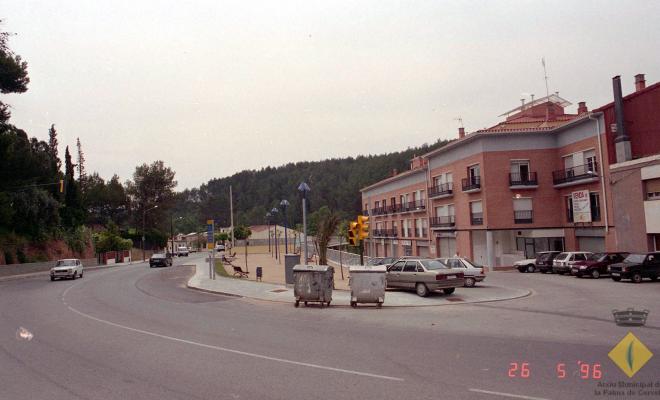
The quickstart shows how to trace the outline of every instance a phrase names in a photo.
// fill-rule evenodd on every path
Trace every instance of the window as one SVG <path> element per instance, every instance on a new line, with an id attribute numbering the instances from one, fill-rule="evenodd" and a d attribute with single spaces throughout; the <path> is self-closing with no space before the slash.
<path id="1" fill-rule="evenodd" d="M 647 180 L 644 182 L 645 186 L 646 200 L 660 200 L 660 177 L 655 179 Z"/>
<path id="2" fill-rule="evenodd" d="M 572 198 L 569 194 L 569 196 L 566 196 L 566 202 L 565 200 L 566 206 L 566 210 L 567 222 L 573 222 L 573 213 Z"/>
<path id="3" fill-rule="evenodd" d="M 379 209 L 380 207 L 380 201 L 375 201 L 375 205 L 374 207 L 375 209 Z"/>
<path id="4" fill-rule="evenodd" d="M 529 223 L 533 222 L 533 217 L 532 198 L 514 198 L 513 201 L 514 218 L 514 222 L 519 223 Z"/>
<path id="5" fill-rule="evenodd" d="M 512 181 L 517 182 L 527 182 L 529 179 L 529 175 L 530 169 L 528 160 L 511 160 L 511 175 Z"/>
<path id="6" fill-rule="evenodd" d="M 406 262 L 403 272 L 416 272 L 417 266 L 417 262 L 415 261 L 409 261 L 407 262 Z"/>
<path id="7" fill-rule="evenodd" d="M 470 183 L 474 184 L 478 184 L 479 183 L 480 171 L 480 167 L 479 165 L 476 165 L 468 167 L 468 176 Z"/>
<path id="8" fill-rule="evenodd" d="M 583 156 L 584 164 L 587 168 L 588 171 L 592 171 L 595 172 L 596 170 L 596 161 L 595 150 L 589 150 L 585 152 L 584 151 Z"/>
<path id="9" fill-rule="evenodd" d="M 599 193 L 595 192 L 590 192 L 590 201 L 591 213 L 592 221 L 600 221 L 601 218 L 600 211 L 599 197 Z"/>
<path id="10" fill-rule="evenodd" d="M 586 256 L 583 254 L 575 254 L 573 258 L 574 261 L 584 261 L 586 260 Z"/>
<path id="11" fill-rule="evenodd" d="M 471 219 L 471 224 L 474 225 L 479 225 L 483 224 L 483 215 L 482 202 L 480 199 L 479 201 L 475 201 L 470 203 Z"/>
<path id="12" fill-rule="evenodd" d="M 405 263 L 406 262 L 400 261 L 392 265 L 392 266 L 390 269 L 391 272 L 401 272 Z"/>

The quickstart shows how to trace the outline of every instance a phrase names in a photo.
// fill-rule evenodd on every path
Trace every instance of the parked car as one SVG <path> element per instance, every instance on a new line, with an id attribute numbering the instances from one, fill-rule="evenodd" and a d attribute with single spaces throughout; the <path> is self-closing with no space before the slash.
<path id="1" fill-rule="evenodd" d="M 371 266 L 382 265 L 388 266 L 394 263 L 397 259 L 396 259 L 392 257 L 373 257 L 368 261 L 367 265 Z"/>
<path id="2" fill-rule="evenodd" d="M 431 292 L 442 289 L 444 293 L 448 295 L 453 293 L 456 287 L 464 286 L 464 275 L 462 270 L 451 269 L 441 262 L 436 260 L 419 258 L 410 258 L 406 259 L 400 259 L 389 267 L 386 275 L 388 288 L 414 289 L 419 296 L 423 297 L 427 296 Z"/>
<path id="3" fill-rule="evenodd" d="M 589 252 L 563 252 L 558 255 L 553 261 L 553 272 L 562 275 L 566 273 L 570 273 L 572 266 L 576 263 L 581 261 L 585 261 L 593 253 Z"/>
<path id="4" fill-rule="evenodd" d="M 453 269 L 457 269 L 462 271 L 464 275 L 464 287 L 474 287 L 477 282 L 482 282 L 486 277 L 484 267 L 466 258 L 458 257 L 453 257 L 451 258 L 439 258 L 438 260 L 440 261 L 448 267 Z"/>
<path id="5" fill-rule="evenodd" d="M 586 276 L 590 276 L 595 279 L 597 279 L 602 275 L 608 274 L 608 267 L 609 265 L 622 262 L 630 253 L 625 252 L 606 252 L 602 253 L 595 253 L 589 256 L 586 260 L 575 263 L 571 268 L 571 275 L 574 275 L 579 278 Z"/>
<path id="6" fill-rule="evenodd" d="M 548 272 L 552 273 L 554 259 L 563 252 L 557 251 L 545 251 L 537 253 L 537 256 L 535 264 L 536 268 L 542 273 L 546 273 Z"/>
<path id="7" fill-rule="evenodd" d="M 527 272 L 528 272 L 532 273 L 536 271 L 536 266 L 535 264 L 537 259 L 535 258 L 533 259 L 525 259 L 514 262 L 514 267 L 518 269 L 518 271 L 522 273 Z"/>
<path id="8" fill-rule="evenodd" d="M 187 257 L 189 255 L 189 251 L 187 247 L 188 246 L 178 246 L 177 252 L 177 256 L 182 257 L 180 256 L 185 256 Z"/>
<path id="9" fill-rule="evenodd" d="M 225 245 L 221 244 L 216 244 L 215 249 L 216 252 L 224 252 L 226 250 Z"/>
<path id="10" fill-rule="evenodd" d="M 611 279 L 615 281 L 619 281 L 622 279 L 630 279 L 635 283 L 641 283 L 644 277 L 656 281 L 660 276 L 660 252 L 652 252 L 647 254 L 630 254 L 620 263 L 609 265 Z"/>
<path id="11" fill-rule="evenodd" d="M 171 256 L 168 254 L 158 253 L 152 255 L 149 261 L 150 267 L 150 268 L 163 266 L 161 267 L 168 267 L 173 265 L 173 261 Z"/>
<path id="12" fill-rule="evenodd" d="M 83 278 L 83 265 L 79 259 L 62 259 L 57 261 L 54 267 L 50 269 L 50 276 L 51 282 L 58 278 L 63 278 L 74 279 L 74 280 L 78 277 Z"/>

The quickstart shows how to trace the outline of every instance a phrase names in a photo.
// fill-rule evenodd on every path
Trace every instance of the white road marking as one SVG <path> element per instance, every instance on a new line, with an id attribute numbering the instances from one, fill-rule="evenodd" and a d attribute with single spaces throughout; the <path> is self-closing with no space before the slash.
<path id="1" fill-rule="evenodd" d="M 80 311 L 72 307 L 65 301 L 65 297 L 72 288 L 82 283 L 81 281 L 69 287 L 62 293 L 61 300 L 67 306 L 69 310 L 81 316 L 95 321 L 126 330 L 167 340 L 183 343 L 214 350 L 236 354 L 244 356 L 277 362 L 311 368 L 373 378 L 392 381 L 402 382 L 404 379 L 396 377 L 387 376 L 352 370 L 344 369 L 297 361 L 248 352 L 217 346 L 169 336 L 127 326 L 98 318 Z"/>
<path id="2" fill-rule="evenodd" d="M 480 389 L 470 388 L 469 391 L 479 393 L 494 395 L 498 396 L 514 398 L 530 400 L 549 400 L 551 399 L 535 397 L 523 395 L 519 395 L 507 393 L 492 391 L 482 390 Z"/>

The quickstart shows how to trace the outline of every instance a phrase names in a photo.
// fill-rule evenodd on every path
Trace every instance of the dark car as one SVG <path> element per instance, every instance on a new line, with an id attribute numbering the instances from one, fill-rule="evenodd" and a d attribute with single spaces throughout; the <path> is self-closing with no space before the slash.
<path id="1" fill-rule="evenodd" d="M 620 263 L 630 254 L 626 252 L 606 252 L 602 253 L 595 253 L 589 256 L 587 260 L 578 262 L 571 267 L 571 275 L 574 275 L 579 278 L 586 276 L 590 276 L 595 279 L 597 279 L 602 275 L 608 274 L 608 267 L 613 264 Z"/>
<path id="2" fill-rule="evenodd" d="M 543 273 L 552 272 L 553 262 L 554 258 L 562 252 L 559 251 L 546 251 L 537 253 L 537 255 L 535 263 L 536 269 Z"/>
<path id="3" fill-rule="evenodd" d="M 622 279 L 630 279 L 635 283 L 641 283 L 644 278 L 648 278 L 654 281 L 660 277 L 660 252 L 653 252 L 646 254 L 630 254 L 620 263 L 610 265 L 610 271 L 611 279 L 615 281 L 619 281 Z"/>
<path id="4" fill-rule="evenodd" d="M 157 267 L 167 267 L 172 266 L 173 263 L 172 258 L 169 254 L 170 253 L 166 254 L 159 253 L 157 254 L 153 254 L 149 260 L 150 268 Z"/>

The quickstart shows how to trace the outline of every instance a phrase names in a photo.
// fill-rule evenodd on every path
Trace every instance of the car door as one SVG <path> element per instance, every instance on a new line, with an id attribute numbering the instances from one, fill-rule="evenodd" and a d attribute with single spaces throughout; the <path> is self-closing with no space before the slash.
<path id="1" fill-rule="evenodd" d="M 660 276 L 660 253 L 650 253 L 647 257 L 644 263 L 642 273 L 644 277 L 656 278 Z"/>
<path id="2" fill-rule="evenodd" d="M 390 287 L 397 288 L 402 287 L 401 280 L 401 275 L 403 268 L 405 264 L 405 261 L 398 261 L 391 266 L 387 273 L 387 286 Z"/>
<path id="3" fill-rule="evenodd" d="M 417 261 L 406 261 L 405 265 L 402 272 L 402 277 L 401 281 L 404 288 L 414 288 L 416 283 L 419 282 L 418 277 L 417 267 L 418 265 Z M 419 278 L 421 279 L 421 275 Z"/>

